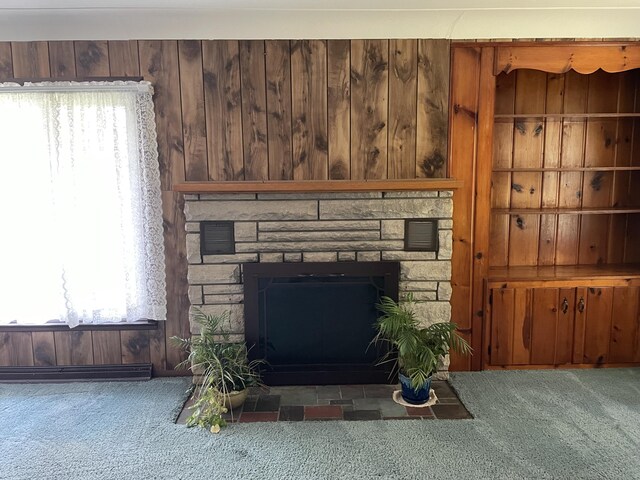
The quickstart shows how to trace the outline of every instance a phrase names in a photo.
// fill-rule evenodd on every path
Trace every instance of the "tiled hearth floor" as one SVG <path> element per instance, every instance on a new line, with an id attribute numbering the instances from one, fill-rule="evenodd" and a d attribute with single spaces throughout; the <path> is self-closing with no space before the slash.
<path id="1" fill-rule="evenodd" d="M 435 406 L 421 408 L 405 407 L 395 403 L 392 399 L 392 392 L 400 387 L 396 385 L 352 385 L 330 386 L 296 386 L 253 388 L 243 407 L 234 410 L 232 419 L 230 414 L 225 414 L 228 422 L 258 422 L 336 420 L 363 420 L 400 419 L 404 420 L 433 419 L 468 419 L 472 417 L 446 381 L 433 381 L 432 386 L 439 400 Z M 176 423 L 184 424 L 190 413 L 191 400 L 188 400 Z"/>

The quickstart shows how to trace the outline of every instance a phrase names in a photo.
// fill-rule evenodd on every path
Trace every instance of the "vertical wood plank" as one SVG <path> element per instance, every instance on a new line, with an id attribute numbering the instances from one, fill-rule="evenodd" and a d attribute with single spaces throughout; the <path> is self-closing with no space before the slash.
<path id="1" fill-rule="evenodd" d="M 37 332 L 35 331 L 31 333 L 32 339 L 33 352 L 34 366 L 55 366 L 56 364 L 55 344 L 53 332 Z"/>
<path id="2" fill-rule="evenodd" d="M 608 354 L 610 342 L 612 321 L 613 289 L 612 287 L 587 288 L 587 304 L 585 322 L 583 362 L 593 364 L 599 364 L 608 362 Z"/>
<path id="3" fill-rule="evenodd" d="M 515 293 L 514 289 L 503 289 L 493 289 L 492 315 L 491 360 L 491 365 L 511 365 L 512 359 L 513 328 L 515 313 Z"/>
<path id="4" fill-rule="evenodd" d="M 203 41 L 202 46 L 204 77 L 205 105 L 205 114 L 207 129 L 207 144 L 209 168 L 209 176 L 211 180 L 244 180 L 241 105 L 240 82 L 240 71 L 237 41 Z"/>
<path id="5" fill-rule="evenodd" d="M 71 339 L 71 331 L 55 331 L 54 334 L 56 361 L 56 365 L 72 365 L 71 354 L 72 350 Z"/>
<path id="6" fill-rule="evenodd" d="M 391 39 L 389 43 L 389 100 L 388 116 L 389 134 L 388 143 L 388 178 L 407 179 L 414 178 L 416 173 L 416 152 L 417 64 L 418 57 L 416 40 L 401 40 Z"/>
<path id="7" fill-rule="evenodd" d="M 579 250 L 579 255 L 578 260 L 579 264 L 600 264 L 606 262 L 607 257 L 610 217 L 610 215 L 582 215 L 581 220 Z"/>
<path id="8" fill-rule="evenodd" d="M 165 250 L 166 254 L 165 261 L 167 276 L 167 320 L 164 325 L 167 340 L 174 335 L 183 338 L 189 337 L 189 318 L 188 314 L 190 303 L 188 297 L 185 224 L 184 211 L 184 196 L 178 193 L 169 191 L 162 191 L 163 219 L 165 231 Z M 177 364 L 184 359 L 184 354 L 178 349 L 166 348 L 166 370 L 173 370 Z M 161 352 L 154 354 L 154 358 L 161 357 Z"/>
<path id="9" fill-rule="evenodd" d="M 77 75 L 81 78 L 86 77 L 106 77 L 110 76 L 109 61 L 108 41 L 74 41 L 75 48 L 76 68 Z"/>
<path id="10" fill-rule="evenodd" d="M 15 78 L 31 78 L 42 79 L 50 77 L 48 42 L 39 42 L 12 42 L 11 46 L 13 63 L 13 72 Z"/>
<path id="11" fill-rule="evenodd" d="M 241 86 L 242 125 L 244 152 L 244 171 L 246 180 L 265 180 L 269 179 L 268 164 L 267 132 L 265 61 L 265 52 L 264 41 L 258 40 L 241 40 L 239 44 L 239 55 Z"/>
<path id="12" fill-rule="evenodd" d="M 533 317 L 531 347 L 531 363 L 537 365 L 550 365 L 555 364 L 557 327 L 561 299 L 559 299 L 559 289 L 553 288 L 535 288 L 533 291 Z"/>
<path id="13" fill-rule="evenodd" d="M 295 180 L 323 180 L 328 178 L 327 95 L 327 63 L 326 42 L 319 40 L 301 40 L 292 42 L 291 47 L 292 126 L 293 174 Z"/>
<path id="14" fill-rule="evenodd" d="M 632 362 L 634 361 L 640 333 L 640 287 L 615 287 L 613 293 L 613 310 L 611 332 L 611 336 L 608 361 L 612 363 Z"/>
<path id="15" fill-rule="evenodd" d="M 587 299 L 588 301 L 587 289 L 583 287 L 576 288 L 576 294 L 574 329 L 573 356 L 573 363 L 578 364 L 583 362 L 584 348 L 586 317 Z"/>
<path id="16" fill-rule="evenodd" d="M 0 79 L 6 80 L 14 78 L 12 60 L 11 43 L 7 42 L 0 42 Z"/>
<path id="17" fill-rule="evenodd" d="M 532 326 L 533 322 L 532 315 L 532 289 L 524 288 L 516 288 L 514 296 L 513 337 L 511 365 L 527 365 L 531 363 L 532 335 Z"/>
<path id="18" fill-rule="evenodd" d="M 201 42 L 193 40 L 178 41 L 178 49 L 180 76 L 180 90 L 182 106 L 183 139 L 184 145 L 185 179 L 189 181 L 207 181 L 209 177 L 208 172 L 207 147 L 207 135 L 205 117 L 202 56 Z"/>
<path id="19" fill-rule="evenodd" d="M 291 127 L 291 80 L 290 45 L 288 40 L 266 40 L 265 45 L 266 58 L 267 110 L 267 125 L 269 161 L 269 180 L 293 180 L 292 140 Z"/>
<path id="20" fill-rule="evenodd" d="M 140 67 L 138 47 L 138 42 L 134 40 L 128 41 L 108 41 L 109 64 L 109 68 L 111 76 L 133 77 L 140 75 Z"/>
<path id="21" fill-rule="evenodd" d="M 117 364 L 121 364 L 121 340 L 120 336 L 121 332 L 116 330 L 96 330 L 92 332 L 92 337 L 94 357 L 94 365 Z"/>
<path id="22" fill-rule="evenodd" d="M 9 366 L 34 366 L 34 361 L 31 332 L 10 332 L 8 339 L 8 346 Z"/>
<path id="23" fill-rule="evenodd" d="M 536 214 L 519 214 L 510 216 L 509 256 L 509 266 L 532 266 L 537 264 L 538 258 L 539 232 L 540 216 Z"/>
<path id="24" fill-rule="evenodd" d="M 0 332 L 0 366 L 10 366 L 11 362 L 9 353 L 10 347 L 10 332 Z"/>
<path id="25" fill-rule="evenodd" d="M 478 93 L 480 70 L 480 50 L 476 48 L 460 47 L 452 49 L 452 81 L 449 150 L 451 176 L 472 185 L 475 177 L 475 143 Z M 451 300 L 452 318 L 461 329 L 472 329 L 472 295 L 471 291 L 472 269 L 472 248 L 473 188 L 465 188 L 454 190 L 453 239 L 452 275 L 451 279 L 452 293 Z M 469 369 L 472 360 L 467 357 L 451 355 L 451 369 Z M 482 359 L 477 355 L 473 357 L 474 368 L 480 368 Z M 481 346 L 475 345 L 476 351 L 481 351 Z"/>
<path id="26" fill-rule="evenodd" d="M 161 182 L 161 190 L 170 190 L 175 183 L 179 183 L 185 180 L 180 92 L 177 41 L 139 41 L 140 70 L 143 77 L 154 85 L 154 100 Z"/>
<path id="27" fill-rule="evenodd" d="M 166 334 L 166 322 L 158 322 L 158 328 L 150 331 L 149 337 L 150 347 L 150 360 L 153 365 L 154 375 L 161 375 L 167 371 L 167 350 L 170 349 L 177 350 L 172 347 L 170 338 Z M 188 328 L 184 329 L 188 331 Z"/>
<path id="28" fill-rule="evenodd" d="M 578 263 L 579 241 L 579 234 L 580 216 L 575 214 L 559 214 L 557 220 L 557 227 L 556 246 L 555 261 L 556 265 L 574 265 Z"/>
<path id="29" fill-rule="evenodd" d="M 450 44 L 448 40 L 435 40 L 419 39 L 418 44 L 417 115 L 416 156 L 416 177 L 445 177 L 447 173 L 447 140 L 449 116 Z"/>
<path id="30" fill-rule="evenodd" d="M 120 335 L 121 339 L 122 364 L 129 364 L 150 363 L 150 353 L 149 330 L 123 330 Z"/>
<path id="31" fill-rule="evenodd" d="M 382 40 L 351 40 L 351 145 L 352 179 L 382 179 L 387 178 L 387 164 L 388 142 L 387 136 L 388 110 L 388 41 Z"/>
<path id="32" fill-rule="evenodd" d="M 328 145 L 329 179 L 335 180 L 344 179 L 349 179 L 351 175 L 351 113 L 350 109 L 351 95 L 350 70 L 351 66 L 350 53 L 350 40 L 327 40 L 328 91 L 327 96 L 328 106 Z"/>
<path id="33" fill-rule="evenodd" d="M 49 50 L 50 72 L 52 78 L 63 77 L 69 78 L 76 77 L 76 72 L 75 51 L 74 42 L 70 41 L 53 41 L 49 43 Z"/>
<path id="34" fill-rule="evenodd" d="M 70 334 L 71 358 L 71 365 L 92 365 L 94 361 L 93 352 L 92 331 L 71 331 Z"/>
<path id="35" fill-rule="evenodd" d="M 555 354 L 555 364 L 561 365 L 571 363 L 572 358 L 574 335 L 574 328 L 576 305 L 576 298 L 575 300 L 576 289 L 572 288 L 562 288 L 559 292 L 559 306 L 558 321 L 556 329 Z M 564 305 L 565 298 L 568 306 L 565 313 Z"/>

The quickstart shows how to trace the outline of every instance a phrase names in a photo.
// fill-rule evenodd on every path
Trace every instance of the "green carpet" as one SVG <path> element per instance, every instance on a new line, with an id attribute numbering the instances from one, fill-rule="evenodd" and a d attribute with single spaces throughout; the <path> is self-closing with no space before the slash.
<path id="1" fill-rule="evenodd" d="M 0 385 L 0 479 L 243 479 L 360 479 L 493 478 L 640 479 L 640 368 L 572 371 L 521 371 L 454 374 L 452 382 L 475 420 L 313 422 L 234 425 L 217 435 L 171 423 L 188 385 L 184 379 L 164 379 L 135 383 L 78 383 L 72 384 Z"/>

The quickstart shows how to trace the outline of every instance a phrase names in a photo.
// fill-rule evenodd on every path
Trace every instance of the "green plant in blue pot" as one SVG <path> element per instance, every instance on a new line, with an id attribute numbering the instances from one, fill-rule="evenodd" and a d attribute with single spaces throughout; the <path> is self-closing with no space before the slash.
<path id="1" fill-rule="evenodd" d="M 388 297 L 382 297 L 376 307 L 381 313 L 375 324 L 377 331 L 373 343 L 386 343 L 389 348 L 379 363 L 394 362 L 393 375 L 397 370 L 402 389 L 402 396 L 405 401 L 416 405 L 426 403 L 429 399 L 432 374 L 436 372 L 440 360 L 452 350 L 464 354 L 471 354 L 471 348 L 467 342 L 456 333 L 457 324 L 449 322 L 442 322 L 423 327 L 414 310 L 415 300 L 410 292 L 403 301 L 397 302 Z"/>

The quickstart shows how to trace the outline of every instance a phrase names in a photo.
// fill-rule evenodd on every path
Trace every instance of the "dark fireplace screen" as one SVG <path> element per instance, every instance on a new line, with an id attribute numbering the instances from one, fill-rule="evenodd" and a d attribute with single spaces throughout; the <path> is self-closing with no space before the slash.
<path id="1" fill-rule="evenodd" d="M 395 262 L 369 262 L 365 263 L 346 263 L 246 264 L 244 272 L 246 340 L 250 348 L 250 357 L 266 360 L 262 373 L 264 382 L 269 385 L 385 383 L 389 382 L 390 365 L 375 365 L 381 354 L 380 346 L 370 345 L 375 333 L 374 324 L 379 314 L 374 306 L 383 295 L 398 299 L 399 264 Z"/>

